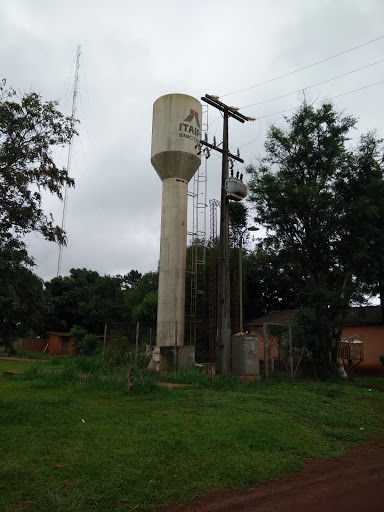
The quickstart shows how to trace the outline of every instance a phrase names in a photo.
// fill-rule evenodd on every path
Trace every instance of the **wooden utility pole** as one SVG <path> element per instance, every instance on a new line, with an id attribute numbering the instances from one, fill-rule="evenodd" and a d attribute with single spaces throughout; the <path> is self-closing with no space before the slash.
<path id="1" fill-rule="evenodd" d="M 215 140 L 213 145 L 206 140 L 200 140 L 201 144 L 222 154 L 221 204 L 220 217 L 220 252 L 218 278 L 218 299 L 217 322 L 217 374 L 224 374 L 231 371 L 231 330 L 230 307 L 230 278 L 229 255 L 229 202 L 226 189 L 226 183 L 228 176 L 229 158 L 245 163 L 238 155 L 234 155 L 229 152 L 228 139 L 228 121 L 230 116 L 242 123 L 254 119 L 245 116 L 238 112 L 236 108 L 228 106 L 220 101 L 217 96 L 206 95 L 200 99 L 221 111 L 223 114 L 223 137 L 222 148 L 217 147 Z"/>

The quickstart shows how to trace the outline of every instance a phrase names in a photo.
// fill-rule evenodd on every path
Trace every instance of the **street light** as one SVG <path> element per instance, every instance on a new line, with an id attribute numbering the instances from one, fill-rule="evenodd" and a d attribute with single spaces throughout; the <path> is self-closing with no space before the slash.
<path id="1" fill-rule="evenodd" d="M 260 229 L 254 226 L 246 227 L 240 234 L 239 241 L 239 323 L 240 325 L 239 332 L 243 332 L 243 296 L 242 275 L 242 254 L 243 236 L 246 231 L 257 231 Z"/>

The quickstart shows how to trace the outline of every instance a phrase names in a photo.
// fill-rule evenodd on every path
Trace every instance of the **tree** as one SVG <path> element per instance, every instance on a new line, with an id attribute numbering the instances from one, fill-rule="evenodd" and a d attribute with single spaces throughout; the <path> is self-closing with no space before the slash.
<path id="1" fill-rule="evenodd" d="M 233 247 L 237 247 L 243 244 L 239 244 L 240 238 L 241 237 L 246 240 L 249 238 L 249 234 L 246 229 L 248 222 L 248 209 L 243 202 L 229 201 L 229 236 L 230 242 Z"/>
<path id="2" fill-rule="evenodd" d="M 384 321 L 384 207 L 383 199 L 384 193 L 384 153 L 383 140 L 378 138 L 374 132 L 370 132 L 361 137 L 345 174 L 337 185 L 339 193 L 345 197 L 349 211 L 348 239 L 347 233 L 344 234 L 344 242 L 346 246 L 353 247 L 357 244 L 364 245 L 365 250 L 356 252 L 355 274 L 366 286 L 364 290 L 367 294 L 375 295 L 379 294 L 381 302 L 382 321 Z"/>
<path id="3" fill-rule="evenodd" d="M 73 341 L 75 355 L 80 355 L 89 356 L 93 355 L 99 351 L 101 347 L 101 340 L 94 334 L 90 333 L 82 327 L 75 324 L 69 332 L 69 336 Z"/>
<path id="4" fill-rule="evenodd" d="M 40 233 L 47 240 L 65 244 L 65 232 L 58 226 L 54 225 L 52 215 L 46 215 L 42 208 L 42 192 L 45 190 L 61 199 L 63 186 L 73 186 L 74 182 L 68 175 L 67 170 L 56 165 L 53 156 L 53 148 L 68 144 L 75 133 L 74 120 L 61 114 L 56 108 L 58 103 L 54 101 L 42 102 L 40 95 L 32 92 L 24 94 L 19 100 L 14 89 L 6 87 L 6 80 L 1 80 L 0 85 L 0 257 L 2 269 L 0 277 L 0 308 L 1 312 L 0 331 L 0 338 L 9 345 L 12 337 L 21 334 L 21 326 L 28 328 L 19 306 L 30 304 L 37 315 L 36 293 L 40 294 L 42 290 L 41 282 L 32 273 L 30 269 L 34 264 L 33 259 L 29 257 L 23 240 L 24 235 L 33 231 Z M 8 285 L 10 275 L 21 286 Z M 31 288 L 28 284 L 31 280 L 35 282 Z M 12 325 L 18 327 L 10 329 Z"/>
<path id="5" fill-rule="evenodd" d="M 305 305 L 305 299 L 304 295 L 305 287 L 305 282 L 300 267 L 296 266 L 295 261 L 289 261 L 282 255 L 275 252 L 270 248 L 262 248 L 260 247 L 251 252 L 247 252 L 243 257 L 243 274 L 244 278 L 243 295 L 244 317 L 248 322 L 271 311 L 276 311 L 300 308 Z"/>
<path id="6" fill-rule="evenodd" d="M 7 244 L 3 244 L 0 254 L 0 330 L 1 344 L 13 353 L 12 342 L 17 338 L 22 336 L 43 335 L 45 330 L 40 328 L 44 324 L 43 318 L 49 308 L 44 295 L 43 281 L 34 274 L 27 266 L 29 259 L 25 250 L 18 247 L 14 240 L 10 240 Z"/>
<path id="7" fill-rule="evenodd" d="M 58 102 L 54 101 L 42 102 L 41 96 L 33 92 L 24 94 L 19 101 L 13 88 L 6 89 L 6 83 L 4 79 L 0 84 L 0 238 L 2 242 L 14 238 L 19 239 L 28 232 L 37 231 L 48 240 L 65 244 L 65 234 L 60 227 L 54 225 L 52 217 L 45 214 L 41 207 L 42 191 L 46 190 L 61 199 L 63 186 L 74 186 L 74 180 L 69 177 L 66 168 L 58 168 L 54 161 L 53 154 L 54 147 L 68 144 L 76 132 L 74 128 L 74 119 L 65 117 L 56 109 Z"/>
<path id="8" fill-rule="evenodd" d="M 145 322 L 149 324 L 155 324 L 157 319 L 158 293 L 157 291 L 150 291 L 144 298 L 142 302 L 135 307 L 133 311 L 133 320 L 137 322 Z"/>
<path id="9" fill-rule="evenodd" d="M 68 331 L 74 325 L 79 325 L 95 333 L 101 333 L 105 323 L 119 323 L 126 320 L 126 309 L 124 303 L 124 294 L 121 288 L 122 277 L 116 276 L 100 276 L 97 272 L 85 269 L 70 269 L 70 276 L 56 277 L 45 284 L 52 306 L 52 314 L 48 321 L 48 328 L 54 330 L 60 329 Z"/>
<path id="10" fill-rule="evenodd" d="M 359 157 L 359 150 L 353 151 L 347 147 L 348 135 L 357 122 L 353 117 L 340 115 L 331 104 L 325 103 L 318 110 L 304 102 L 289 120 L 287 130 L 274 126 L 270 128 L 265 145 L 267 155 L 261 161 L 257 169 L 252 166 L 248 168 L 251 178 L 249 183 L 250 199 L 256 212 L 256 220 L 267 228 L 267 236 L 264 243 L 265 247 L 272 249 L 288 262 L 294 262 L 299 268 L 306 284 L 305 303 L 309 312 L 300 317 L 302 332 L 308 332 L 307 346 L 311 351 L 319 373 L 324 377 L 331 371 L 328 356 L 340 335 L 346 310 L 353 300 L 358 300 L 362 282 L 358 270 L 358 263 L 366 252 L 367 234 L 364 230 L 367 223 L 375 222 L 375 209 L 366 210 L 365 221 L 360 226 L 354 217 L 355 211 L 351 204 L 349 182 L 353 179 L 362 184 L 362 161 Z M 370 200 L 366 193 L 366 187 L 356 186 L 354 198 L 363 203 Z M 375 157 L 370 163 L 366 162 L 369 168 L 374 164 Z"/>

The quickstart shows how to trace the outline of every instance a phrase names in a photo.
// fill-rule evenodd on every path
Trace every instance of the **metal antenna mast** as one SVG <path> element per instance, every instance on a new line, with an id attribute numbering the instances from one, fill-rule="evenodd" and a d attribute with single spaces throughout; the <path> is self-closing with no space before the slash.
<path id="1" fill-rule="evenodd" d="M 74 85 L 73 89 L 72 110 L 71 116 L 73 122 L 75 118 L 77 98 L 78 93 L 79 73 L 81 51 L 81 47 L 82 46 L 78 45 L 76 55 L 76 65 Z M 63 211 L 62 216 L 61 229 L 64 230 L 66 221 L 67 210 L 68 200 L 68 187 L 69 186 L 65 185 L 63 205 Z M 63 244 L 59 244 L 59 254 L 57 270 L 57 276 L 61 276 L 62 262 Z M 68 175 L 70 171 L 72 155 L 73 136 L 70 141 L 68 151 L 67 167 Z"/>

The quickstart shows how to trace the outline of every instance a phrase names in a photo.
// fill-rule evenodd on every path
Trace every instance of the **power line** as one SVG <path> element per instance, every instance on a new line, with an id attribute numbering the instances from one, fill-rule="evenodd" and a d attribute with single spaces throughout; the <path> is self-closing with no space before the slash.
<path id="1" fill-rule="evenodd" d="M 311 64 L 290 72 L 257 84 L 248 87 L 243 89 L 231 92 L 225 94 L 220 96 L 222 98 L 231 95 L 246 91 L 260 86 L 280 79 L 294 74 L 317 65 L 345 54 L 372 43 L 384 38 L 384 35 L 379 37 L 359 45 L 339 53 Z"/>
<path id="2" fill-rule="evenodd" d="M 348 91 L 332 97 L 327 100 L 330 100 L 355 92 L 374 86 L 379 84 L 384 83 L 384 80 L 378 82 L 370 84 L 367 85 L 353 90 Z M 297 107 L 293 107 L 293 108 L 288 109 L 274 113 L 262 116 L 257 117 L 258 120 L 261 119 L 274 116 L 280 114 L 288 112 L 293 110 Z"/>
<path id="3" fill-rule="evenodd" d="M 384 59 L 376 62 L 356 69 L 337 76 L 323 81 L 288 93 L 272 98 L 259 102 L 245 106 L 239 107 L 243 109 L 253 106 L 260 105 L 268 102 L 283 98 L 295 93 L 312 88 L 337 79 L 354 73 L 367 68 L 378 64 L 384 62 Z"/>

